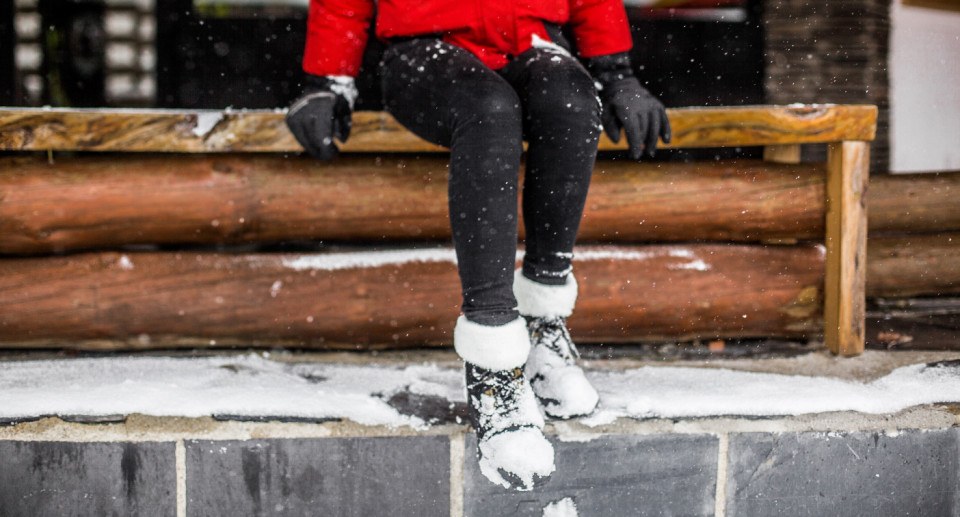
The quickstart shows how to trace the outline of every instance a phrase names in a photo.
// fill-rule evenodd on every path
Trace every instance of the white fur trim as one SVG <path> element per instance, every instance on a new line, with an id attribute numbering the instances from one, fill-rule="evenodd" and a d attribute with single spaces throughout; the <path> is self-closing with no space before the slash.
<path id="1" fill-rule="evenodd" d="M 469 321 L 462 315 L 458 318 L 454 331 L 454 343 L 455 349 L 462 359 L 476 366 L 491 370 L 507 370 L 525 365 L 530 349 L 530 340 L 525 322 L 521 317 L 504 325 L 496 326 L 488 326 Z"/>
<path id="2" fill-rule="evenodd" d="M 524 276 L 521 269 L 517 269 L 515 273 L 514 286 L 514 293 L 518 303 L 517 309 L 523 316 L 552 318 L 557 317 L 569 317 L 572 313 L 577 299 L 578 287 L 576 280 L 572 274 L 567 274 L 565 285 L 548 285 L 539 283 L 529 279 Z"/>

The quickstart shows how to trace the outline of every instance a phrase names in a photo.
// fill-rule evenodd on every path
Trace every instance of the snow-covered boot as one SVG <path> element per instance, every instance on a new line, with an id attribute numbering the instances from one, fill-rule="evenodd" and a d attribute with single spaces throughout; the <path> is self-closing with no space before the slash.
<path id="1" fill-rule="evenodd" d="M 455 349 L 465 361 L 466 381 L 470 418 L 478 439 L 477 453 L 481 472 L 493 483 L 518 490 L 529 490 L 546 481 L 555 469 L 553 447 L 542 434 L 544 422 L 533 393 L 523 374 L 523 366 L 530 349 L 529 337 L 523 319 L 519 318 L 505 325 L 489 326 L 474 323 L 462 316 L 458 319 L 454 334 Z"/>
<path id="2" fill-rule="evenodd" d="M 533 390 L 547 415 L 557 418 L 569 418 L 591 413 L 599 402 L 599 395 L 575 361 L 579 354 L 566 327 L 565 320 L 572 312 L 577 298 L 577 284 L 572 274 L 568 274 L 566 284 L 553 286 L 537 283 L 523 276 L 520 269 L 515 272 L 514 292 L 518 302 L 518 310 L 526 319 L 532 347 L 524 370 Z"/>

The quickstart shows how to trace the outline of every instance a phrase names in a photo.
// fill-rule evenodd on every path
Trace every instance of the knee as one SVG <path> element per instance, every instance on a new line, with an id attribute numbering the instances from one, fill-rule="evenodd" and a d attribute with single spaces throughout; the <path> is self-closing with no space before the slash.
<path id="1" fill-rule="evenodd" d="M 520 99 L 514 90 L 506 84 L 494 84 L 482 85 L 470 94 L 470 98 L 459 104 L 458 109 L 464 111 L 457 116 L 461 123 L 477 125 L 482 129 L 520 135 L 521 130 L 522 114 Z"/>
<path id="2" fill-rule="evenodd" d="M 578 64 L 573 63 L 565 66 L 555 66 L 534 83 L 529 94 L 528 118 L 562 124 L 566 127 L 582 127 L 586 130 L 599 132 L 601 109 L 596 89 L 592 79 Z"/>

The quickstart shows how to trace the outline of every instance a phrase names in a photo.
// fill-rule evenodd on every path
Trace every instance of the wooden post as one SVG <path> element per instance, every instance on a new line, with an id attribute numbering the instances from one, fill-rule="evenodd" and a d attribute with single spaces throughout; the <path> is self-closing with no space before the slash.
<path id="1" fill-rule="evenodd" d="M 865 343 L 865 300 L 867 220 L 865 195 L 867 188 L 869 172 L 869 143 L 862 141 L 846 141 L 829 144 L 826 186 L 826 268 L 825 275 L 824 336 L 826 345 L 833 353 L 845 356 L 857 355 L 863 352 Z"/>
<path id="2" fill-rule="evenodd" d="M 801 155 L 801 148 L 800 144 L 783 144 L 781 145 L 768 145 L 764 147 L 763 160 L 771 162 L 780 163 L 795 164 L 800 163 Z"/>

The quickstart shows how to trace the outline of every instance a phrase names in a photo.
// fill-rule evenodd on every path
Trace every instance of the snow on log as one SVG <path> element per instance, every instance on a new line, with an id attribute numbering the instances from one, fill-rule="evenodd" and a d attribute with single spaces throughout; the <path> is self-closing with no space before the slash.
<path id="1" fill-rule="evenodd" d="M 449 240 L 450 236 L 446 196 L 447 158 L 343 156 L 330 165 L 310 159 L 263 155 L 120 155 L 59 159 L 51 166 L 44 157 L 0 158 L 0 254 L 38 254 L 139 244 L 169 244 L 270 242 L 300 240 L 355 241 Z M 746 242 L 779 239 L 820 239 L 824 232 L 824 163 L 782 164 L 750 160 L 662 164 L 598 161 L 579 234 L 580 242 L 633 242 L 711 240 Z M 960 231 L 960 173 L 875 176 L 868 198 L 871 232 Z"/>
<path id="2" fill-rule="evenodd" d="M 3 259 L 0 280 L 0 339 L 4 346 L 58 347 L 75 342 L 82 348 L 148 348 L 153 347 L 246 344 L 283 344 L 323 348 L 350 348 L 449 344 L 460 301 L 460 286 L 451 248 L 400 251 L 298 255 L 178 253 L 99 253 L 47 258 Z M 581 293 L 570 327 L 577 341 L 613 343 L 668 339 L 764 336 L 813 336 L 820 333 L 824 252 L 821 245 L 779 246 L 700 244 L 679 246 L 579 247 L 574 262 Z"/>
<path id="3" fill-rule="evenodd" d="M 303 150 L 285 127 L 283 110 L 214 111 L 17 108 L 0 109 L 0 150 L 44 150 L 207 152 L 299 152 Z M 877 107 L 869 105 L 797 105 L 668 109 L 673 135 L 671 144 L 659 144 L 663 147 L 713 147 L 835 142 L 845 140 L 873 140 L 876 129 Z M 340 147 L 344 152 L 435 152 L 444 150 L 410 133 L 385 112 L 355 112 L 350 139 Z M 600 143 L 600 150 L 627 149 L 626 139 L 615 145 L 603 136 Z"/>

